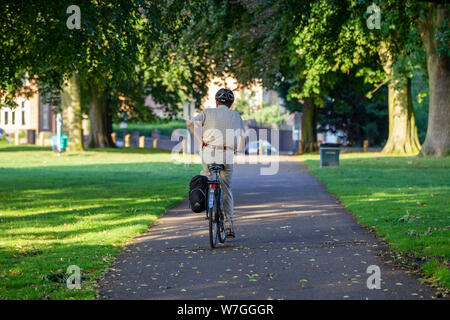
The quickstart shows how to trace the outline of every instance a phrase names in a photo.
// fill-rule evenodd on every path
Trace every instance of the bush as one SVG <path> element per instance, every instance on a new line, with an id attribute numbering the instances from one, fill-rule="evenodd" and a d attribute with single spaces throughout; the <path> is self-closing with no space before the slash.
<path id="1" fill-rule="evenodd" d="M 180 119 L 175 119 L 177 120 L 172 120 L 168 121 L 160 120 L 159 122 L 151 123 L 128 123 L 128 127 L 125 129 L 120 128 L 119 124 L 113 124 L 113 130 L 118 138 L 123 138 L 124 134 L 128 134 L 134 131 L 138 131 L 140 136 L 147 136 L 147 137 L 151 136 L 152 131 L 156 130 L 160 131 L 160 135 L 171 136 L 173 130 L 181 128 L 186 128 L 186 124 L 184 120 Z"/>
<path id="2" fill-rule="evenodd" d="M 254 119 L 260 124 L 268 126 L 275 124 L 279 125 L 285 121 L 286 121 L 289 115 L 287 113 L 283 113 L 282 107 L 277 104 L 270 104 L 264 103 L 262 108 L 254 110 L 250 105 L 248 101 L 244 100 L 239 100 L 236 105 L 235 110 L 239 112 L 244 120 Z"/>

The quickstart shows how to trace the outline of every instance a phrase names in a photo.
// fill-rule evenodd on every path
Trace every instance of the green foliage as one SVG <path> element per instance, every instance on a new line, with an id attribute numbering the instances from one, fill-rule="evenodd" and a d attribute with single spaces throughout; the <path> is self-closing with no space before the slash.
<path id="1" fill-rule="evenodd" d="M 277 91 L 280 98 L 283 99 L 283 103 L 286 109 L 290 111 L 290 112 L 301 111 L 303 106 L 298 99 L 293 98 L 289 97 L 289 89 L 296 84 L 291 81 L 286 81 L 281 83 L 277 86 Z"/>
<path id="2" fill-rule="evenodd" d="M 237 99 L 233 104 L 232 108 L 238 112 L 245 121 L 253 112 L 254 111 L 248 99 Z"/>
<path id="3" fill-rule="evenodd" d="M 255 101 L 254 100 L 256 95 L 255 92 L 251 91 L 241 90 L 240 95 L 233 104 L 232 108 L 241 114 L 242 117 L 246 119 L 249 117 L 260 108 L 260 105 L 257 105 L 251 102 Z"/>
<path id="4" fill-rule="evenodd" d="M 381 1 L 377 3 L 381 9 L 381 30 L 369 29 L 366 24 L 369 15 L 366 11 L 369 6 L 373 4 L 372 0 L 362 1 L 351 0 L 345 1 L 337 1 L 320 0 L 310 2 L 310 11 L 304 14 L 304 23 L 298 26 L 291 43 L 291 65 L 295 68 L 299 68 L 297 75 L 297 87 L 291 88 L 291 95 L 300 98 L 316 95 L 320 97 L 326 97 L 327 90 L 332 87 L 337 79 L 336 72 L 343 72 L 347 74 L 352 70 L 356 71 L 358 76 L 364 77 L 366 83 L 370 83 L 376 86 L 392 80 L 381 68 L 378 56 L 381 45 L 386 46 L 388 50 L 394 57 L 394 76 L 399 79 L 406 76 L 411 78 L 413 71 L 425 68 L 425 55 L 414 17 L 418 17 L 424 5 L 411 3 L 410 1 Z"/>
<path id="5" fill-rule="evenodd" d="M 280 105 L 276 104 L 268 105 L 270 104 L 264 104 L 262 108 L 259 109 L 255 112 L 242 118 L 245 119 L 255 119 L 257 122 L 266 126 L 269 126 L 273 124 L 279 125 L 286 121 L 289 115 L 286 113 L 282 113 L 282 109 Z"/>
<path id="6" fill-rule="evenodd" d="M 197 42 L 207 45 L 209 57 L 214 64 L 214 71 L 216 75 L 232 73 L 242 85 L 252 84 L 255 79 L 261 80 L 265 87 L 272 88 L 287 78 L 289 73 L 289 51 L 287 47 L 290 35 L 297 25 L 307 3 L 303 1 L 281 1 L 277 0 L 265 1 L 258 0 L 242 1 L 226 1 L 210 0 L 205 3 L 198 15 L 202 18 L 195 21 L 195 26 L 190 30 Z"/>
<path id="7" fill-rule="evenodd" d="M 446 18 L 443 23 L 442 25 L 437 28 L 437 31 L 435 36 L 439 43 L 437 50 L 438 51 L 440 55 L 445 55 L 450 56 L 450 23 L 448 18 Z"/>
<path id="8" fill-rule="evenodd" d="M 50 2 L 46 1 L 35 1 L 31 4 L 15 1 L 2 4 L 0 25 L 9 31 L 2 43 L 1 56 L 11 51 L 11 59 L 2 59 L 2 70 L 7 70 L 15 74 L 26 73 L 37 81 L 43 91 L 59 90 L 63 82 L 76 70 L 83 74 L 89 74 L 91 79 L 95 79 L 99 82 L 119 83 L 125 78 L 129 78 L 135 74 L 132 61 L 136 58 L 137 34 L 131 31 L 136 29 L 138 11 L 140 4 L 136 1 L 131 2 L 123 1 L 114 5 L 110 1 L 100 3 L 89 1 L 78 3 L 82 12 L 82 26 L 80 30 L 69 30 L 66 25 L 67 18 L 66 9 L 71 4 L 67 1 Z M 24 79 L 1 74 L 0 78 L 2 82 L 1 88 L 9 90 L 8 94 L 13 96 L 17 87 L 8 86 L 10 82 L 18 83 Z"/>
<path id="9" fill-rule="evenodd" d="M 316 1 L 310 3 L 309 10 L 303 13 L 302 18 L 302 22 L 296 26 L 294 33 L 289 45 L 290 51 L 290 65 L 294 70 L 293 77 L 297 85 L 290 88 L 290 96 L 301 99 L 306 98 L 315 97 L 317 104 L 321 105 L 321 99 L 324 95 L 324 90 L 328 89 L 329 81 L 333 81 L 331 57 L 328 53 L 331 45 L 336 45 L 328 38 L 327 34 L 331 29 L 326 29 L 326 23 L 335 26 L 333 20 L 342 19 L 338 11 L 343 6 L 334 6 L 332 2 L 324 1 Z"/>
<path id="10" fill-rule="evenodd" d="M 321 127 L 318 132 L 328 130 L 334 133 L 338 131 L 342 131 L 346 134 L 349 144 L 355 146 L 362 146 L 364 140 L 369 140 L 369 146 L 382 146 L 386 142 L 388 135 L 387 87 L 384 87 L 374 93 L 370 99 L 366 97 L 366 92 L 372 87 L 368 84 L 364 84 L 363 80 L 351 73 L 350 75 L 340 75 L 324 104 L 323 108 L 319 108 L 318 121 Z"/>
<path id="11" fill-rule="evenodd" d="M 424 140 L 425 140 L 428 124 L 429 97 L 428 82 L 426 72 L 422 72 L 416 71 L 412 79 L 411 89 L 412 101 L 417 127 L 419 140 L 423 144 Z"/>
<path id="12" fill-rule="evenodd" d="M 77 3 L 81 10 L 81 29 L 69 30 L 65 24 L 69 15 L 65 12 L 71 1 L 62 1 L 52 2 L 40 0 L 31 4 L 19 1 L 1 2 L 0 7 L 0 28 L 4 31 L 0 36 L 0 94 L 5 95 L 4 104 L 14 104 L 13 98 L 16 93 L 23 90 L 24 80 L 27 74 L 38 83 L 41 93 L 54 93 L 50 96 L 54 98 L 64 82 L 77 70 L 86 85 L 101 86 L 109 94 L 110 108 L 119 108 L 119 97 L 127 97 L 126 106 L 131 110 L 130 117 L 145 117 L 143 98 L 150 93 L 156 102 L 164 103 L 170 109 L 177 109 L 177 103 L 188 97 L 199 100 L 199 96 L 203 96 L 206 91 L 205 68 L 195 57 L 199 50 L 193 51 L 187 42 L 180 45 L 181 35 L 190 24 L 192 8 L 200 6 L 201 1 L 152 1 L 144 0 L 122 1 L 92 1 L 84 0 Z M 30 87 L 24 88 L 30 92 Z"/>
<path id="13" fill-rule="evenodd" d="M 181 120 L 173 120 L 167 121 L 163 120 L 159 120 L 152 123 L 129 123 L 127 129 L 121 129 L 118 124 L 113 124 L 113 129 L 116 133 L 118 138 L 123 138 L 124 134 L 127 134 L 135 131 L 139 132 L 140 137 L 143 135 L 150 138 L 152 131 L 156 130 L 160 131 L 160 135 L 171 136 L 173 130 L 178 129 L 186 129 L 186 121 L 179 119 Z"/>
<path id="14" fill-rule="evenodd" d="M 236 100 L 236 101 L 233 105 L 234 110 L 239 112 L 243 120 L 253 119 L 260 124 L 265 126 L 269 126 L 273 124 L 279 125 L 285 121 L 286 121 L 289 115 L 287 113 L 283 113 L 282 107 L 277 104 L 269 104 L 265 102 L 263 103 L 262 107 L 255 106 L 251 104 L 251 100 L 255 95 L 253 91 L 250 94 Z"/>

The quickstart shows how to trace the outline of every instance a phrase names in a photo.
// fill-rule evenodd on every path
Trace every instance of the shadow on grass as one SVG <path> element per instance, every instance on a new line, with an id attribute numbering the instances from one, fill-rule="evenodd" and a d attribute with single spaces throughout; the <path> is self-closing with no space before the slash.
<path id="1" fill-rule="evenodd" d="M 0 235 L 0 241 L 5 243 L 0 250 L 0 299 L 40 299 L 48 295 L 52 298 L 95 298 L 95 290 L 88 284 L 86 289 L 69 291 L 63 284 L 53 283 L 42 279 L 46 274 L 66 269 L 68 265 L 79 265 L 93 279 L 99 276 L 109 261 L 106 257 L 111 257 L 118 249 L 115 244 L 125 242 L 131 237 L 145 231 L 152 222 L 169 208 L 187 195 L 189 181 L 192 175 L 197 174 L 198 167 L 177 166 L 170 162 L 99 163 L 84 165 L 62 165 L 16 168 L 0 168 Z M 154 150 L 136 150 L 140 153 L 154 153 Z"/>
<path id="2" fill-rule="evenodd" d="M 22 250 L 13 252 L 0 248 L 0 260 L 4 276 L 0 278 L 0 299 L 33 299 L 67 299 L 71 298 L 80 299 L 93 299 L 96 295 L 96 279 L 101 276 L 105 267 L 109 264 L 112 258 L 121 249 L 112 240 L 105 243 L 91 244 L 56 244 L 31 251 Z M 65 274 L 67 269 L 71 265 L 79 266 L 83 279 L 80 290 L 69 290 L 65 281 L 51 281 L 47 276 L 61 273 Z"/>
<path id="3" fill-rule="evenodd" d="M 105 152 L 110 153 L 139 154 L 157 154 L 164 153 L 168 154 L 172 151 L 155 148 L 145 148 L 131 147 L 127 148 L 123 147 L 118 147 L 116 148 L 94 149 L 87 149 L 84 151 L 89 152 Z"/>
<path id="4" fill-rule="evenodd" d="M 12 145 L 0 145 L 0 152 L 14 152 L 33 151 L 50 151 L 52 150 L 50 146 L 44 146 L 26 145 L 22 145 L 18 146 Z"/>
<path id="5" fill-rule="evenodd" d="M 52 217 L 58 217 L 54 222 L 71 220 L 76 217 L 104 212 L 112 213 L 128 210 L 141 210 L 161 209 L 185 196 L 188 189 L 188 183 L 190 179 L 198 170 L 196 166 L 188 167 L 165 162 L 101 164 L 62 166 L 54 166 L 15 168 L 0 168 L 0 181 L 4 182 L 0 186 L 0 208 L 6 210 L 31 213 L 17 216 L 0 217 L 0 221 L 13 223 L 15 220 L 24 222 L 33 220 L 37 226 L 41 220 L 51 224 Z M 68 210 L 57 210 L 62 207 Z"/>
<path id="6" fill-rule="evenodd" d="M 123 147 L 119 147 L 115 148 L 88 148 L 81 152 L 91 153 L 98 152 L 116 153 L 131 154 L 159 154 L 163 153 L 167 154 L 171 152 L 170 150 L 167 150 L 155 148 L 145 148 L 131 147 L 127 148 Z M 48 146 L 24 145 L 15 146 L 17 145 L 4 144 L 0 144 L 0 152 L 22 152 L 37 151 L 52 151 L 52 147 Z M 69 151 L 63 154 L 65 154 L 70 156 L 79 154 L 79 152 L 71 152 Z"/>
<path id="7" fill-rule="evenodd" d="M 310 172 L 326 184 L 327 191 L 337 195 L 344 204 L 357 218 L 359 222 L 367 226 L 374 226 L 379 234 L 398 249 L 421 255 L 441 256 L 448 258 L 450 254 L 448 222 L 448 196 L 450 189 L 450 162 L 448 158 L 390 157 L 372 157 L 358 158 L 341 159 L 341 166 L 337 168 L 319 168 L 319 160 L 305 160 Z"/>

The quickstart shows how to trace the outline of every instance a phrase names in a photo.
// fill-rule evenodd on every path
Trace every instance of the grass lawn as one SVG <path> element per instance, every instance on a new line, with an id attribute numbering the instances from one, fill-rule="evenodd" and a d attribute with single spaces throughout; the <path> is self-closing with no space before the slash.
<path id="1" fill-rule="evenodd" d="M 309 172 L 325 183 L 329 192 L 336 194 L 343 204 L 353 213 L 360 223 L 369 227 L 375 227 L 378 236 L 390 243 L 393 249 L 409 254 L 421 260 L 421 267 L 427 277 L 431 277 L 435 282 L 450 289 L 450 270 L 449 266 L 450 246 L 450 157 L 442 158 L 429 158 L 388 156 L 378 153 L 355 153 L 353 154 L 341 154 L 340 168 L 320 168 L 319 155 L 309 155 L 301 156 L 309 168 Z"/>
<path id="2" fill-rule="evenodd" d="M 69 299 L 90 299 L 96 297 L 96 284 L 95 279 L 99 277 L 124 244 L 134 236 L 147 230 L 150 225 L 170 207 L 187 195 L 189 179 L 200 170 L 198 165 L 185 166 L 172 163 L 170 153 L 152 149 L 124 149 L 65 153 L 59 157 L 48 148 L 29 146 L 13 146 L 0 144 L 0 299 Z M 68 290 L 64 281 L 54 282 L 64 275 L 69 265 L 80 266 L 84 279 L 81 290 Z"/>

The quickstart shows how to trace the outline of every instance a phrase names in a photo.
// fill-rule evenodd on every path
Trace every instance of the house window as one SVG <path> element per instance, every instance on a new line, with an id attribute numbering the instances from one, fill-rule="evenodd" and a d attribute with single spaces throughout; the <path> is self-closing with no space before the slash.
<path id="1" fill-rule="evenodd" d="M 7 125 L 8 125 L 9 121 L 8 116 L 9 114 L 7 110 L 5 110 L 4 113 L 4 124 Z"/>
<path id="2" fill-rule="evenodd" d="M 21 112 L 21 122 L 22 126 L 26 126 L 29 122 L 29 115 L 30 109 L 29 105 L 30 105 L 29 101 L 23 101 L 21 105 L 22 105 Z"/>
<path id="3" fill-rule="evenodd" d="M 11 124 L 14 125 L 15 125 L 15 120 L 16 116 L 15 118 L 16 113 L 15 109 L 13 112 L 12 110 L 11 117 Z"/>

